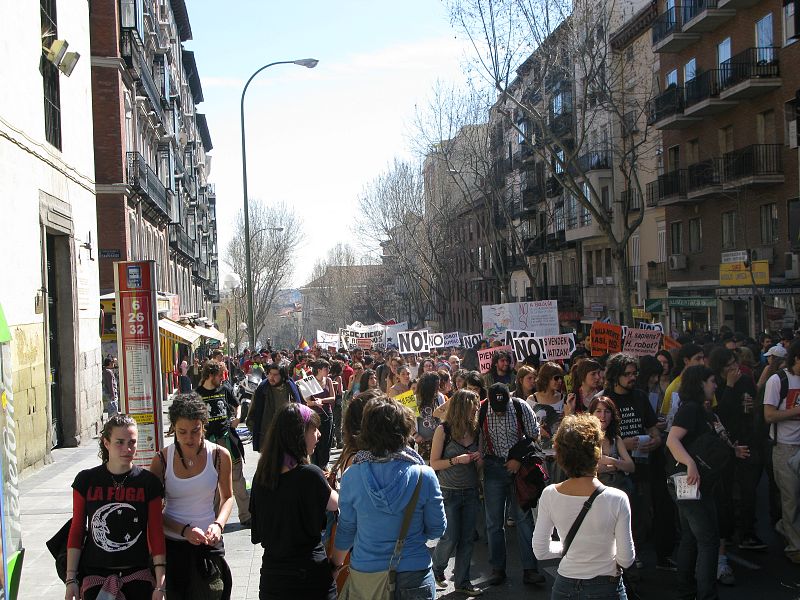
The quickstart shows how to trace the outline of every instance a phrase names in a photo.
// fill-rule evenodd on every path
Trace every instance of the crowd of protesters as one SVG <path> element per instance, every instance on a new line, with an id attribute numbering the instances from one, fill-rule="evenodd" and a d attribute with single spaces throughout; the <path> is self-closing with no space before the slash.
<path id="1" fill-rule="evenodd" d="M 622 353 L 596 356 L 580 342 L 568 361 L 515 360 L 507 351 L 495 350 L 488 373 L 479 373 L 476 349 L 455 349 L 418 356 L 374 349 L 245 352 L 235 359 L 218 352 L 200 368 L 200 376 L 175 396 L 169 416 L 176 441 L 153 460 L 149 473 L 132 466 L 137 424 L 122 414 L 108 420 L 101 439 L 103 465 L 76 477 L 66 599 L 89 598 L 115 585 L 131 600 L 155 597 L 229 598 L 232 582 L 224 557 L 223 532 L 235 501 L 240 522 L 263 547 L 260 598 L 378 598 L 390 569 L 397 597 L 432 598 L 453 579 L 456 591 L 473 597 L 483 593 L 471 576 L 473 546 L 481 538 L 488 544 L 489 586 L 506 582 L 506 533 L 516 539 L 524 585 L 545 584 L 539 561 L 560 557 L 553 598 L 626 597 L 638 595 L 646 543 L 654 547 L 657 570 L 674 571 L 679 598 L 717 599 L 717 584 L 736 585 L 728 550 L 759 552 L 768 547 L 757 535 L 757 519 L 768 520 L 785 542 L 786 559 L 800 565 L 800 340 L 788 331 L 754 340 L 740 334 L 679 339 L 680 348 L 639 357 Z M 228 381 L 252 373 L 262 376 L 245 419 L 259 462 L 249 496 L 242 471 L 245 449 L 235 430 L 242 414 Z M 529 458 L 517 450 L 528 441 L 540 452 L 551 484 L 531 507 L 522 504 L 516 491 L 519 471 Z M 148 535 L 125 548 L 126 569 L 120 570 L 115 521 L 107 518 L 108 505 L 121 498 L 138 500 L 135 530 Z M 769 505 L 762 515 L 757 509 L 757 489 L 763 476 L 768 477 Z M 312 374 L 321 391 L 304 398 L 295 382 Z M 394 399 L 411 391 L 416 395 L 416 412 Z M 454 573 L 446 572 L 454 555 Z M 342 452 L 331 462 L 332 449 Z"/>

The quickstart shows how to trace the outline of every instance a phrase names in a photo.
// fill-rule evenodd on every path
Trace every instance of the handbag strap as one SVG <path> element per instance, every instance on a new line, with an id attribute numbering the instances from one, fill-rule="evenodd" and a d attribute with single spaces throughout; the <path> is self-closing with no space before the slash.
<path id="1" fill-rule="evenodd" d="M 402 523 L 400 531 L 389 565 L 389 571 L 395 571 L 401 556 L 405 541 L 418 500 L 422 483 L 421 470 L 418 473 L 418 480 L 413 494 L 408 504 L 405 509 Z"/>
<path id="2" fill-rule="evenodd" d="M 578 515 L 568 533 L 563 543 L 562 558 L 566 555 L 572 543 L 574 538 L 591 507 L 594 501 L 599 495 L 605 491 L 606 487 L 601 483 L 584 503 L 581 511 Z"/>

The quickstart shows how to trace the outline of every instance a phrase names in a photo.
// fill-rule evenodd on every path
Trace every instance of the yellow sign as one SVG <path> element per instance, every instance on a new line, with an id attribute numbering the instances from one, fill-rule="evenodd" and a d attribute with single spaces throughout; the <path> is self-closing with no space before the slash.
<path id="1" fill-rule="evenodd" d="M 127 415 L 132 418 L 139 424 L 150 424 L 154 423 L 154 415 L 151 413 L 130 413 Z"/>
<path id="2" fill-rule="evenodd" d="M 769 266 L 768 261 L 753 261 L 750 269 L 742 262 L 720 264 L 720 274 L 719 278 L 721 286 L 739 287 L 751 285 L 769 285 L 770 281 Z"/>
<path id="3" fill-rule="evenodd" d="M 402 404 L 413 412 L 415 416 L 419 416 L 419 412 L 416 398 L 413 390 L 410 390 L 399 395 L 394 397 L 394 401 L 395 400 Z"/>
<path id="4" fill-rule="evenodd" d="M 650 313 L 641 308 L 632 308 L 632 314 L 633 318 L 649 320 L 653 317 Z"/>

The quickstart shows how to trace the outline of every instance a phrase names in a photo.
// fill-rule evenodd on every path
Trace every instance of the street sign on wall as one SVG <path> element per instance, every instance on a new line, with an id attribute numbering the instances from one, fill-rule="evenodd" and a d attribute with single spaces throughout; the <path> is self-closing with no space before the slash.
<path id="1" fill-rule="evenodd" d="M 135 464 L 142 466 L 148 466 L 152 458 L 161 448 L 163 434 L 162 411 L 162 393 L 159 376 L 160 370 L 160 359 L 154 261 L 138 261 L 134 262 L 115 262 L 115 284 L 117 315 L 120 411 L 129 415 L 138 423 L 138 448 Z"/>

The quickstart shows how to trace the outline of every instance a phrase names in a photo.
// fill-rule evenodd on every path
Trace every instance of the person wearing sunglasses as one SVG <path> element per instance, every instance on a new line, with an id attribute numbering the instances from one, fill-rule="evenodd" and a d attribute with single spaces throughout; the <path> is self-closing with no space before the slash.
<path id="1" fill-rule="evenodd" d="M 607 396 L 613 400 L 620 412 L 619 433 L 626 448 L 631 454 L 636 465 L 633 477 L 635 492 L 631 499 L 633 519 L 634 541 L 638 549 L 644 540 L 649 526 L 649 508 L 652 503 L 651 496 L 649 457 L 651 452 L 663 444 L 656 415 L 647 395 L 635 386 L 639 372 L 637 359 L 630 354 L 618 353 L 609 358 L 606 368 L 606 386 L 601 395 Z M 635 566 L 639 569 L 642 565 L 637 555 Z"/>
<path id="2" fill-rule="evenodd" d="M 543 447 L 548 448 L 552 447 L 551 438 L 555 433 L 564 415 L 565 396 L 562 391 L 564 376 L 564 372 L 560 365 L 554 362 L 546 362 L 540 366 L 537 375 L 535 392 L 526 399 L 536 415 L 540 426 L 540 431 Z"/>

